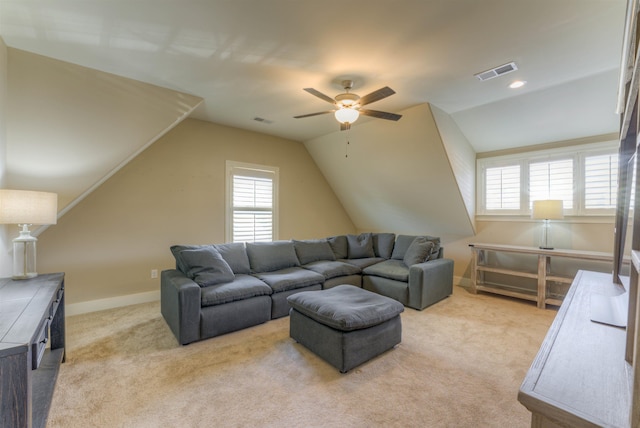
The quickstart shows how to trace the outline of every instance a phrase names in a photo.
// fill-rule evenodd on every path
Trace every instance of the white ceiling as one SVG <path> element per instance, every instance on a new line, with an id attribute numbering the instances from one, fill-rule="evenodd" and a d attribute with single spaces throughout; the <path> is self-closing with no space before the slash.
<path id="1" fill-rule="evenodd" d="M 428 101 L 451 115 L 477 152 L 571 139 L 616 132 L 618 124 L 615 107 L 626 0 L 404 0 L 400 1 L 372 0 L 335 1 L 255 0 L 160 1 L 156 0 L 0 0 L 0 34 L 7 46 L 150 83 L 205 98 L 192 117 L 303 141 L 337 130 L 337 122 L 329 115 L 293 120 L 296 115 L 326 110 L 332 106 L 301 90 L 310 86 L 333 97 L 341 91 L 339 81 L 348 77 L 356 82 L 355 92 L 361 96 L 386 85 L 398 93 L 369 107 L 394 112 Z M 473 74 L 515 60 L 520 70 L 485 82 L 478 81 Z M 515 78 L 529 83 L 518 91 L 506 87 Z M 271 124 L 255 122 L 254 117 L 266 118 Z"/>

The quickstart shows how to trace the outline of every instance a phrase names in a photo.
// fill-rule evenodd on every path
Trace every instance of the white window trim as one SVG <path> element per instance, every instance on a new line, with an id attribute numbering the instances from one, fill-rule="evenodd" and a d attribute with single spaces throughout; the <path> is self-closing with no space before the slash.
<path id="1" fill-rule="evenodd" d="M 529 163 L 549 161 L 571 157 L 574 159 L 574 209 L 565 211 L 565 216 L 615 216 L 615 209 L 593 209 L 585 210 L 584 205 L 584 179 L 582 170 L 585 157 L 616 152 L 619 146 L 619 141 L 607 141 L 605 142 L 579 145 L 514 154 L 491 157 L 477 159 L 476 164 L 477 202 L 477 217 L 487 218 L 489 217 L 530 216 L 531 212 L 529 208 L 530 203 L 528 186 L 529 178 Z M 520 165 L 521 193 L 520 209 L 514 210 L 487 210 L 485 206 L 485 172 L 487 168 L 516 165 Z"/>
<path id="2" fill-rule="evenodd" d="M 279 168 L 277 167 L 248 163 L 226 160 L 226 185 L 225 218 L 225 242 L 232 242 L 233 238 L 233 176 L 236 171 L 245 171 L 248 175 L 257 177 L 261 176 L 266 177 L 273 178 L 273 207 L 272 240 L 276 240 L 279 235 L 279 189 Z"/>

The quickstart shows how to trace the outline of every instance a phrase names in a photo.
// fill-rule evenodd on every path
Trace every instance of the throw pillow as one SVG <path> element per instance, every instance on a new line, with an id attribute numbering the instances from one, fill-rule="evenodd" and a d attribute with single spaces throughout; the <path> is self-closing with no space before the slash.
<path id="1" fill-rule="evenodd" d="M 305 265 L 312 262 L 321 260 L 334 261 L 336 260 L 335 256 L 329 244 L 326 240 L 309 240 L 303 241 L 293 240 L 295 250 L 298 258 L 301 265 Z"/>
<path id="2" fill-rule="evenodd" d="M 405 235 L 398 235 L 392 253 L 391 258 L 397 260 L 403 260 L 406 252 L 417 236 Z M 430 259 L 435 259 L 438 257 L 438 253 L 440 249 L 440 238 L 432 236 L 420 236 L 429 241 L 433 241 L 434 245 Z"/>
<path id="3" fill-rule="evenodd" d="M 247 243 L 246 248 L 250 263 L 252 272 L 268 272 L 293 267 L 299 266 L 300 264 L 296 254 L 293 242 L 287 241 L 276 241 L 272 242 Z"/>
<path id="4" fill-rule="evenodd" d="M 343 235 L 336 236 L 327 238 L 327 240 L 334 254 L 336 259 L 346 259 L 348 256 L 348 249 L 347 236 Z"/>
<path id="5" fill-rule="evenodd" d="M 181 252 L 180 256 L 187 267 L 186 275 L 197 283 L 202 287 L 210 286 L 233 281 L 235 276 L 232 270 L 216 249 L 212 245 L 195 249 L 186 249 Z"/>
<path id="6" fill-rule="evenodd" d="M 373 246 L 373 242 L 371 233 L 363 233 L 359 235 L 347 235 L 348 251 L 348 259 L 370 258 L 375 257 Z"/>
<path id="7" fill-rule="evenodd" d="M 428 261 L 431 255 L 434 244 L 433 242 L 427 239 L 427 237 L 416 237 L 410 245 L 405 254 L 403 260 L 405 265 L 410 266 Z"/>
<path id="8" fill-rule="evenodd" d="M 188 267 L 183 260 L 181 256 L 181 252 L 185 250 L 199 249 L 208 247 L 208 245 L 174 245 L 169 248 L 174 257 L 176 261 L 176 268 L 180 271 L 185 274 L 187 273 Z"/>
<path id="9" fill-rule="evenodd" d="M 244 243 L 240 242 L 236 243 L 216 244 L 215 247 L 223 258 L 229 265 L 235 274 L 249 274 L 251 270 L 249 261 Z"/>

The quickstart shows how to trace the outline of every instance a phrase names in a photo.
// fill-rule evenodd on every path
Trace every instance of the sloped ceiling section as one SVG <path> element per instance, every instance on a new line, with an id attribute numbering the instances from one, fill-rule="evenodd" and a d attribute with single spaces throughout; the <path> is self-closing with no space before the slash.
<path id="1" fill-rule="evenodd" d="M 431 110 L 450 164 L 469 217 L 472 221 L 472 225 L 475 234 L 475 209 L 476 187 L 476 154 L 473 148 L 452 117 L 442 110 L 430 104 Z"/>
<path id="2" fill-rule="evenodd" d="M 440 236 L 470 236 L 474 234 L 473 226 L 444 147 L 429 105 L 422 104 L 400 112 L 403 116 L 400 121 L 366 120 L 353 126 L 350 131 L 339 131 L 305 142 L 306 146 L 359 231 L 389 231 L 406 234 L 428 234 Z"/>
<path id="3" fill-rule="evenodd" d="M 59 211 L 64 212 L 161 136 L 185 118 L 202 102 L 201 98 L 126 78 L 19 50 L 9 48 L 8 53 L 8 79 L 6 187 L 54 192 L 58 194 Z"/>

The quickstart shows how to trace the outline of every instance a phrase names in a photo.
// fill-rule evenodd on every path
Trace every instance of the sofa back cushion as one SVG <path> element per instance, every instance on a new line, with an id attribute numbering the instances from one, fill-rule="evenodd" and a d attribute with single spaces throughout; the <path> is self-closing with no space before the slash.
<path id="1" fill-rule="evenodd" d="M 374 253 L 376 257 L 381 257 L 387 259 L 391 258 L 392 252 L 394 247 L 395 237 L 395 233 L 372 233 Z"/>
<path id="2" fill-rule="evenodd" d="M 404 260 L 405 254 L 409 247 L 418 236 L 406 235 L 398 235 L 395 243 L 391 258 L 397 260 Z M 423 236 L 423 238 L 434 243 L 429 260 L 433 259 L 438 258 L 438 254 L 440 250 L 440 238 L 432 236 Z"/>
<path id="3" fill-rule="evenodd" d="M 245 247 L 244 243 L 241 242 L 237 243 L 215 244 L 214 246 L 218 251 L 222 257 L 229 265 L 235 274 L 249 274 L 251 270 L 250 264 Z"/>
<path id="4" fill-rule="evenodd" d="M 335 236 L 327 238 L 327 240 L 334 254 L 336 259 L 344 259 L 348 258 L 348 248 L 347 237 L 344 235 L 338 235 L 340 236 Z"/>
<path id="5" fill-rule="evenodd" d="M 293 240 L 294 247 L 299 261 L 302 266 L 312 262 L 324 260 L 329 261 L 335 261 L 336 259 L 332 249 L 328 241 L 326 240 L 307 240 L 301 241 L 297 240 Z"/>
<path id="6" fill-rule="evenodd" d="M 193 280 L 202 287 L 206 287 L 233 281 L 235 276 L 230 267 L 217 250 L 212 246 L 203 246 L 199 247 L 184 249 L 178 253 L 181 263 L 186 269 L 184 272 L 186 276 Z"/>
<path id="7" fill-rule="evenodd" d="M 347 235 L 348 251 L 348 258 L 351 259 L 370 258 L 375 257 L 375 253 L 373 247 L 373 239 L 371 233 L 363 233 L 358 235 Z"/>
<path id="8" fill-rule="evenodd" d="M 247 243 L 246 248 L 252 272 L 268 272 L 293 267 L 299 266 L 300 264 L 296 254 L 293 242 L 289 241 L 276 241 L 272 242 Z"/>

